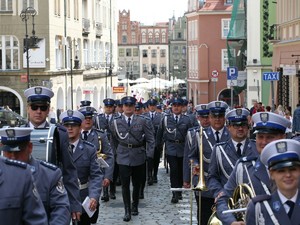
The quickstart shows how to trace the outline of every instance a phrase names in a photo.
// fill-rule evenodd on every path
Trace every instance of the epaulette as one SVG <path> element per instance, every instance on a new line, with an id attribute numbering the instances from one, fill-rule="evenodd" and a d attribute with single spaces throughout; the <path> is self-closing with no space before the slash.
<path id="1" fill-rule="evenodd" d="M 266 195 L 259 195 L 252 198 L 253 203 L 256 204 L 258 202 L 260 202 L 271 199 L 271 195 L 270 195 L 264 194 Z"/>
<path id="2" fill-rule="evenodd" d="M 247 157 L 243 157 L 238 160 L 238 164 L 240 162 L 249 162 L 255 160 L 257 160 L 257 156 L 245 156 Z"/>
<path id="3" fill-rule="evenodd" d="M 50 163 L 45 161 L 40 160 L 40 164 L 55 171 L 58 167 L 53 164 Z"/>
<path id="4" fill-rule="evenodd" d="M 214 144 L 217 146 L 226 144 L 228 142 L 220 142 L 218 143 Z"/>
<path id="5" fill-rule="evenodd" d="M 104 134 L 105 132 L 102 130 L 94 128 L 93 130 L 98 133 Z"/>
<path id="6" fill-rule="evenodd" d="M 96 147 L 93 143 L 89 142 L 90 141 L 83 140 L 84 143 L 92 147 Z"/>
<path id="7" fill-rule="evenodd" d="M 17 160 L 13 160 L 6 158 L 5 161 L 6 164 L 17 166 L 25 169 L 27 166 L 27 164 L 23 162 Z"/>
<path id="8" fill-rule="evenodd" d="M 188 115 L 182 114 L 183 117 L 190 117 Z"/>
<path id="9" fill-rule="evenodd" d="M 137 115 L 147 120 L 151 120 L 148 116 L 144 115 Z"/>
<path id="10" fill-rule="evenodd" d="M 123 117 L 119 115 L 114 117 L 112 118 L 114 119 L 119 119 Z"/>

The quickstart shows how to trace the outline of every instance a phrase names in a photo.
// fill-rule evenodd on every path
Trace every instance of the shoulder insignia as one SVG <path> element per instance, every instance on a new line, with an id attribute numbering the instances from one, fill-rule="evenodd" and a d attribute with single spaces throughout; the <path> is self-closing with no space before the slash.
<path id="1" fill-rule="evenodd" d="M 60 193 L 62 194 L 65 193 L 65 188 L 63 183 L 62 176 L 58 182 L 57 182 L 56 186 L 56 190 Z"/>
<path id="2" fill-rule="evenodd" d="M 56 170 L 58 167 L 55 165 L 45 161 L 43 161 L 41 159 L 40 164 L 42 165 L 53 170 Z"/>
<path id="3" fill-rule="evenodd" d="M 256 204 L 257 202 L 261 202 L 267 200 L 269 200 L 271 197 L 271 195 L 270 195 L 264 194 L 266 195 L 259 195 L 252 198 L 253 203 Z"/>
<path id="4" fill-rule="evenodd" d="M 98 129 L 93 129 L 95 132 L 103 134 L 106 133 L 102 130 Z"/>
<path id="5" fill-rule="evenodd" d="M 189 119 L 189 116 L 184 114 L 181 115 L 184 117 L 188 117 Z"/>
<path id="6" fill-rule="evenodd" d="M 123 117 L 119 115 L 114 117 L 112 118 L 114 119 L 119 119 Z"/>
<path id="7" fill-rule="evenodd" d="M 11 165 L 17 166 L 25 169 L 26 167 L 27 169 L 27 164 L 23 162 L 17 160 L 5 159 L 5 163 Z"/>
<path id="8" fill-rule="evenodd" d="M 226 144 L 228 142 L 220 142 L 218 143 L 214 144 L 217 146 Z"/>
<path id="9" fill-rule="evenodd" d="M 94 147 L 96 148 L 94 144 L 88 141 L 84 140 L 83 141 L 84 143 L 89 146 Z"/>
<path id="10" fill-rule="evenodd" d="M 257 159 L 257 156 L 250 156 L 246 157 L 243 157 L 238 160 L 238 164 L 240 162 L 249 162 Z"/>

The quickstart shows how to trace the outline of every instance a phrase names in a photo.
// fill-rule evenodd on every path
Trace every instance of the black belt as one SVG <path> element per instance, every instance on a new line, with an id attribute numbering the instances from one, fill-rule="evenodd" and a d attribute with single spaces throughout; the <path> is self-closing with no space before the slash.
<path id="1" fill-rule="evenodd" d="M 145 144 L 134 145 L 132 144 L 124 143 L 120 142 L 119 145 L 129 148 L 137 148 L 145 146 Z"/>
<path id="2" fill-rule="evenodd" d="M 183 143 L 184 143 L 184 141 L 176 140 L 167 140 L 172 143 L 178 143 L 176 144 Z"/>

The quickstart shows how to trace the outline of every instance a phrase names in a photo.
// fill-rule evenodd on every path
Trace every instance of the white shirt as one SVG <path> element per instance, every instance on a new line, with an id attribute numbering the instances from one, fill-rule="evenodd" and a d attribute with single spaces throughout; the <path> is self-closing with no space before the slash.
<path id="1" fill-rule="evenodd" d="M 280 199 L 285 209 L 286 213 L 288 213 L 290 209 L 290 208 L 286 203 L 285 205 L 286 201 L 288 201 L 289 200 L 295 203 L 297 199 L 298 193 L 298 189 L 295 195 L 290 199 L 288 199 L 281 193 L 279 189 L 277 191 Z"/>
<path id="2" fill-rule="evenodd" d="M 74 153 L 77 146 L 79 142 L 79 139 L 74 142 L 69 144 L 71 144 L 74 145 L 73 152 Z"/>

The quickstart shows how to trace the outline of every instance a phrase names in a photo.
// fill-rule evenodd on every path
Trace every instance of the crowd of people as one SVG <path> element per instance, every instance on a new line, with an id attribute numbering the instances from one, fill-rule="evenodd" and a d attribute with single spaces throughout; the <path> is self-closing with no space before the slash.
<path id="1" fill-rule="evenodd" d="M 300 144 L 298 140 L 299 131 L 300 103 L 291 116 L 291 110 L 285 110 L 279 105 L 274 112 L 268 111 L 257 101 L 250 110 L 240 107 L 230 109 L 226 102 L 214 101 L 193 107 L 192 102 L 174 96 L 165 106 L 154 98 L 142 103 L 130 95 L 117 100 L 109 98 L 103 100 L 103 110 L 99 113 L 89 100 L 83 100 L 77 110 L 67 110 L 59 112 L 59 118 L 55 118 L 54 108 L 50 104 L 54 93 L 46 87 L 32 87 L 23 92 L 27 100 L 28 124 L 22 127 L 7 127 L 0 130 L 2 156 L 0 160 L 0 197 L 3 201 L 3 206 L 0 210 L 0 217 L 9 225 L 33 224 L 57 224 L 68 225 L 71 221 L 75 224 L 84 225 L 96 224 L 98 220 L 100 201 L 105 202 L 116 199 L 116 186 L 121 185 L 124 210 L 123 222 L 129 222 L 132 216 L 139 216 L 139 200 L 144 198 L 145 186 L 159 183 L 158 170 L 162 153 L 166 157 L 170 170 L 170 204 L 178 204 L 183 198 L 182 191 L 193 190 L 195 196 L 198 224 L 207 224 L 213 219 L 229 225 L 258 224 L 297 224 L 299 217 L 300 198 L 298 193 L 300 172 Z M 34 130 L 48 129 L 54 125 L 58 137 L 53 143 L 52 151 L 56 151 L 56 165 L 37 158 L 34 153 L 35 144 L 31 139 L 31 134 Z M 233 202 L 232 197 L 238 188 L 246 192 L 247 197 L 246 201 Z"/>

